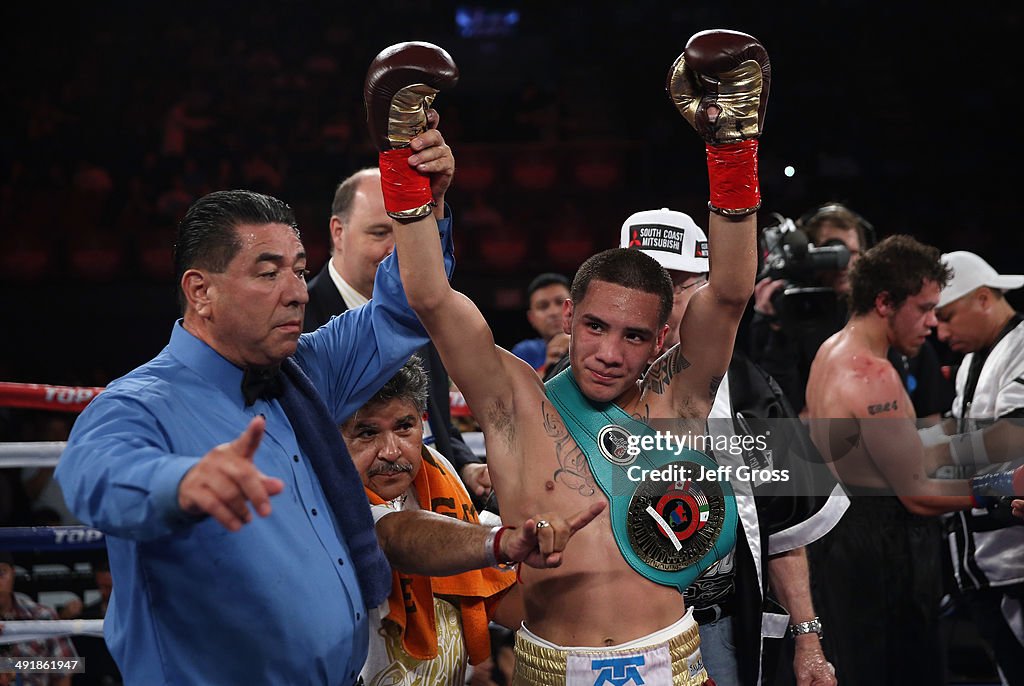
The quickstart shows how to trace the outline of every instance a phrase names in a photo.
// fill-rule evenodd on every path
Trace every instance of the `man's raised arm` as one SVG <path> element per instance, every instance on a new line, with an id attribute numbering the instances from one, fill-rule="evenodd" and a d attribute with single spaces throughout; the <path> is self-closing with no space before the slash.
<path id="1" fill-rule="evenodd" d="M 758 136 L 762 132 L 770 82 L 770 63 L 764 47 L 754 37 L 734 31 L 714 30 L 695 34 L 668 73 L 667 89 L 676 107 L 706 142 L 710 189 L 709 249 L 711 262 L 709 282 L 694 295 L 680 324 L 680 347 L 657 364 L 670 366 L 669 373 L 680 372 L 682 382 L 671 386 L 676 405 L 702 400 L 710 409 L 718 384 L 728 367 L 739 322 L 752 291 L 756 269 L 756 212 L 760 205 L 757 165 Z"/>
<path id="2" fill-rule="evenodd" d="M 407 298 L 433 340 L 451 376 L 481 421 L 486 422 L 488 405 L 510 391 L 500 353 L 496 348 L 489 326 L 473 302 L 451 288 L 445 275 L 427 175 L 450 165 L 451 152 L 436 129 L 437 114 L 429 108 L 439 90 L 454 86 L 459 73 L 447 52 L 429 43 L 400 43 L 381 52 L 369 67 L 364 92 L 370 136 L 380 151 L 380 165 L 385 208 L 393 221 L 400 271 Z"/>

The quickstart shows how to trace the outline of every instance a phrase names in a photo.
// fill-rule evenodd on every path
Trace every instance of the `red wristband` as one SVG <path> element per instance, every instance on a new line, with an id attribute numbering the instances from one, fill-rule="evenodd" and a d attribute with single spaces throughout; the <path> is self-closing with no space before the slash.
<path id="1" fill-rule="evenodd" d="M 513 527 L 502 526 L 497 532 L 494 539 L 493 548 L 493 556 L 498 565 L 508 565 L 515 564 L 515 561 L 507 559 L 501 552 L 500 541 L 504 533 L 508 530 L 516 528 Z"/>
<path id="2" fill-rule="evenodd" d="M 414 153 L 410 147 L 379 152 L 379 164 L 385 208 L 389 215 L 399 218 L 419 216 L 424 216 L 434 204 L 428 176 L 421 174 L 408 164 L 408 159 Z"/>
<path id="3" fill-rule="evenodd" d="M 755 212 L 761 205 L 758 177 L 757 139 L 752 139 L 735 143 L 714 146 L 710 144 L 706 145 L 710 192 L 709 210 L 727 216 L 744 216 Z"/>

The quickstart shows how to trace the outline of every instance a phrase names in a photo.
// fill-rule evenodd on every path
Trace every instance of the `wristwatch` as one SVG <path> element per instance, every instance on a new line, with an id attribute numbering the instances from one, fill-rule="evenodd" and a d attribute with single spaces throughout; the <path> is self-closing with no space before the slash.
<path id="1" fill-rule="evenodd" d="M 804 634 L 815 633 L 821 637 L 822 633 L 822 625 L 820 620 L 817 616 L 812 619 L 807 621 L 789 625 L 789 629 L 794 637 Z"/>

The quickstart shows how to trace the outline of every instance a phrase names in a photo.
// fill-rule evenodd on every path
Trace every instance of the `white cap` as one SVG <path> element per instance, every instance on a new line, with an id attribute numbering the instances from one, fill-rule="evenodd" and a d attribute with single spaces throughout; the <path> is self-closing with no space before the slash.
<path id="1" fill-rule="evenodd" d="M 1021 288 L 1024 284 L 1024 275 L 1001 275 L 983 259 L 974 253 L 963 251 L 958 251 L 941 255 L 941 261 L 954 271 L 949 282 L 941 292 L 938 307 L 942 307 L 964 296 L 978 288 L 984 286 L 1005 291 Z"/>
<path id="2" fill-rule="evenodd" d="M 696 273 L 709 273 L 708 244 L 706 235 L 689 216 L 681 212 L 663 208 L 633 213 L 623 224 L 620 236 L 620 247 L 639 249 L 659 262 L 664 269 Z"/>

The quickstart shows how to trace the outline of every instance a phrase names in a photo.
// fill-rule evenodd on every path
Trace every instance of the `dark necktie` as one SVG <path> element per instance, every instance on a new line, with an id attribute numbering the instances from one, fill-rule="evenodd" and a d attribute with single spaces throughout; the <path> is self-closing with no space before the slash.
<path id="1" fill-rule="evenodd" d="M 241 384 L 242 393 L 247 407 L 253 405 L 257 399 L 270 400 L 280 396 L 283 391 L 283 384 L 279 366 L 264 368 L 247 368 L 244 372 Z"/>

